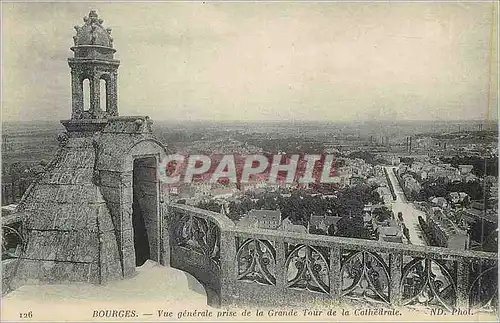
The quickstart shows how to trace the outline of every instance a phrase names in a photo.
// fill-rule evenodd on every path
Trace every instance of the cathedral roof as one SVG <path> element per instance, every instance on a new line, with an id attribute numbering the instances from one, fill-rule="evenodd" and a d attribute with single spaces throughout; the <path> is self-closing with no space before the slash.
<path id="1" fill-rule="evenodd" d="M 113 47 L 113 39 L 111 36 L 111 28 L 104 28 L 102 24 L 103 20 L 99 18 L 95 10 L 91 10 L 88 16 L 83 18 L 84 24 L 81 26 L 76 26 L 74 27 L 77 33 L 73 38 L 76 46 L 101 46 L 111 48 Z"/>

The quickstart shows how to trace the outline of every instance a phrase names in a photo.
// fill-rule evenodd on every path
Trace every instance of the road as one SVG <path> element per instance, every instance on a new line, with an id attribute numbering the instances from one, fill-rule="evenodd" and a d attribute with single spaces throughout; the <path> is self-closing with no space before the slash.
<path id="1" fill-rule="evenodd" d="M 410 202 L 408 202 L 401 187 L 398 182 L 391 166 L 387 166 L 386 169 L 395 192 L 396 200 L 392 202 L 392 209 L 396 217 L 398 212 L 402 212 L 403 216 L 404 222 L 409 231 L 410 241 L 411 244 L 420 245 L 425 245 L 427 244 L 424 237 L 424 234 L 421 229 L 418 220 L 418 216 L 422 216 L 425 220 L 425 213 L 419 210 Z"/>

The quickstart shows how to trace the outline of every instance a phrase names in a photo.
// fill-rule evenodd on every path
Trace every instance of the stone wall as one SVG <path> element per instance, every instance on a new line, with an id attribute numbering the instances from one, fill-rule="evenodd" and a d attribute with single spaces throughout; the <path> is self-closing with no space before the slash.
<path id="1" fill-rule="evenodd" d="M 162 263 L 165 261 L 161 254 L 162 246 L 162 224 L 158 212 L 157 206 L 161 200 L 154 185 L 157 179 L 151 171 L 167 153 L 166 148 L 154 138 L 151 132 L 151 120 L 147 117 L 114 117 L 108 119 L 108 122 L 98 137 L 96 168 L 100 179 L 100 189 L 110 210 L 115 231 L 115 235 L 121 259 L 124 278 L 134 276 L 136 267 L 132 219 L 134 160 L 145 157 L 151 158 L 149 164 L 138 168 L 141 189 L 144 194 L 142 205 L 144 212 L 156 216 L 147 216 L 148 226 L 148 237 L 155 255 L 155 259 Z M 150 181 L 146 178 L 155 178 Z"/>
<path id="2" fill-rule="evenodd" d="M 4 295 L 11 291 L 11 280 L 14 274 L 18 259 L 5 259 L 7 260 L 2 260 L 2 295 Z"/>
<path id="3" fill-rule="evenodd" d="M 168 225 L 170 266 L 183 270 L 191 274 L 204 284 L 207 294 L 209 304 L 220 305 L 221 301 L 220 298 L 224 285 L 224 273 L 221 262 L 221 257 L 224 252 L 221 247 L 221 239 L 224 239 L 221 233 L 221 228 L 228 228 L 234 226 L 231 220 L 222 215 L 185 205 L 177 205 L 173 206 L 165 205 L 164 207 L 165 221 Z"/>

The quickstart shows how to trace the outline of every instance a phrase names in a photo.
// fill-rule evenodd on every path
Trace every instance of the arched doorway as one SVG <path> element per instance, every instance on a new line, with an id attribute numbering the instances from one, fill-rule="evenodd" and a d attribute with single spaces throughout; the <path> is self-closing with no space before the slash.
<path id="1" fill-rule="evenodd" d="M 164 228 L 165 222 L 162 207 L 163 194 L 161 190 L 160 179 L 157 174 L 158 167 L 167 153 L 166 148 L 159 142 L 154 139 L 144 139 L 136 142 L 122 153 L 119 200 L 120 200 L 120 218 L 117 229 L 120 233 L 118 237 L 121 250 L 123 273 L 124 277 L 132 277 L 136 272 L 135 268 L 142 265 L 149 259 L 164 265 L 169 265 L 169 253 L 168 238 Z"/>
<path id="2" fill-rule="evenodd" d="M 133 164 L 132 189 L 132 222 L 134 239 L 135 261 L 135 266 L 141 266 L 146 260 L 150 259 L 159 262 L 161 234 L 160 225 L 161 222 L 159 210 L 159 183 L 156 177 L 156 170 L 157 164 L 155 156 L 147 157 L 135 158 Z"/>

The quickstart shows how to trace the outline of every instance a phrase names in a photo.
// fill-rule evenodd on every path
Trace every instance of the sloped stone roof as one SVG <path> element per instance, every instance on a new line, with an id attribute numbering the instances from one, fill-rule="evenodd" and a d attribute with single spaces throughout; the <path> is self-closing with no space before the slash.
<path id="1" fill-rule="evenodd" d="M 68 131 L 59 137 L 61 145 L 56 155 L 44 172 L 28 190 L 18 208 L 24 215 L 23 227 L 27 242 L 19 259 L 14 279 L 10 285 L 14 288 L 30 282 L 48 282 L 81 281 L 99 283 L 122 278 L 130 274 L 130 268 L 135 268 L 130 250 L 133 256 L 133 239 L 131 223 L 132 191 L 128 189 L 132 182 L 133 159 L 137 156 L 156 154 L 160 158 L 166 154 L 166 148 L 152 137 L 151 122 L 148 117 L 116 117 L 107 119 L 99 128 L 94 130 L 84 122 L 62 122 Z"/>
<path id="2" fill-rule="evenodd" d="M 70 136 L 64 147 L 61 147 L 46 171 L 32 186 L 19 207 L 25 214 L 24 228 L 27 240 L 27 244 L 19 262 L 16 278 L 20 283 L 25 280 L 58 281 L 85 281 L 97 283 L 102 281 L 104 277 L 109 278 L 108 273 L 121 274 L 119 255 L 112 218 L 99 188 L 94 182 L 95 149 L 92 144 L 92 135 Z"/>

